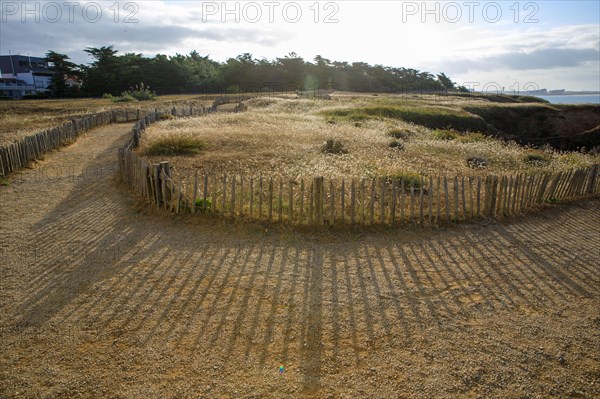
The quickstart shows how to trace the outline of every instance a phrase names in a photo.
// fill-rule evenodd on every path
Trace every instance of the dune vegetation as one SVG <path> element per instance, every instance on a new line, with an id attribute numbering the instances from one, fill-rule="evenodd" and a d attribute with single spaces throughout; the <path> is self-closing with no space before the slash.
<path id="1" fill-rule="evenodd" d="M 176 169 L 183 171 L 199 170 L 211 173 L 235 173 L 247 175 L 271 175 L 289 178 L 319 176 L 356 178 L 416 173 L 429 174 L 470 174 L 487 173 L 552 172 L 591 165 L 600 161 L 600 157 L 591 153 L 560 151 L 549 146 L 525 146 L 501 136 L 502 132 L 480 116 L 468 112 L 464 108 L 507 107 L 553 107 L 543 104 L 500 104 L 477 98 L 426 96 L 401 97 L 387 96 L 344 96 L 324 100 L 269 98 L 256 98 L 247 102 L 248 111 L 243 113 L 219 113 L 197 118 L 166 120 L 153 125 L 145 132 L 140 150 L 151 160 L 158 162 L 165 157 L 153 156 L 151 148 L 166 136 L 201 139 L 203 149 L 193 154 L 181 154 L 168 158 Z M 339 142 L 341 151 L 324 151 L 328 143 L 332 146 Z"/>

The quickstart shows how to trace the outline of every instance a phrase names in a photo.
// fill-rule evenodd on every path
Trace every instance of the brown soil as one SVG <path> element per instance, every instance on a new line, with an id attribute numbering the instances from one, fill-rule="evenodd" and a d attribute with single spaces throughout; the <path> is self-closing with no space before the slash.
<path id="1" fill-rule="evenodd" d="M 0 187 L 0 398 L 233 398 L 244 397 L 499 398 L 600 397 L 599 235 L 600 200 L 554 207 L 537 216 L 511 222 L 459 226 L 451 230 L 359 231 L 314 235 L 270 227 L 178 219 L 141 209 L 127 190 L 113 181 L 115 152 L 128 133 L 129 125 L 116 125 L 89 131 L 75 144 L 47 157 L 46 161 L 13 177 L 10 187 Z"/>

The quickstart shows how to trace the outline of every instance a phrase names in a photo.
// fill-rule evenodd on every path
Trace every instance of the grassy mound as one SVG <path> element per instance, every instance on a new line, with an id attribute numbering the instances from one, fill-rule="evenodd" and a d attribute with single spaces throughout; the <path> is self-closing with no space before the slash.
<path id="1" fill-rule="evenodd" d="M 145 154 L 151 156 L 179 156 L 194 155 L 199 153 L 206 147 L 206 143 L 202 139 L 188 135 L 169 135 L 158 138 L 151 142 L 145 150 Z"/>
<path id="2" fill-rule="evenodd" d="M 496 94 L 472 93 L 449 93 L 449 96 L 476 99 L 481 99 L 496 103 L 550 103 L 546 100 L 538 97 L 525 95 L 523 96 L 516 95 Z"/>
<path id="3" fill-rule="evenodd" d="M 409 108 L 405 107 L 383 106 L 376 107 L 360 107 L 348 109 L 339 109 L 322 112 L 327 117 L 339 118 L 354 121 L 361 121 L 371 119 L 383 119 L 385 118 L 402 120 L 434 129 L 452 129 L 460 131 L 478 131 L 494 133 L 495 129 L 487 124 L 485 120 L 479 116 L 460 110 L 454 110 L 449 108 L 435 107 Z"/>

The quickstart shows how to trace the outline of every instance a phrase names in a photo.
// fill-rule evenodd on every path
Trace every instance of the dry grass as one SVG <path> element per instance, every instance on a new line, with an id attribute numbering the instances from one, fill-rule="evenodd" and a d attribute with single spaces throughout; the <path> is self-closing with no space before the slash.
<path id="1" fill-rule="evenodd" d="M 136 207 L 130 192 L 113 181 L 116 150 L 130 137 L 130 125 L 104 126 L 82 136 L 74 145 L 51 155 L 43 163 L 19 173 L 11 187 L 1 187 L 0 228 L 0 398 L 363 398 L 600 398 L 600 354 L 598 348 L 600 276 L 597 252 L 600 203 L 596 200 L 576 205 L 560 205 L 537 217 L 504 224 L 492 222 L 438 230 L 406 229 L 305 233 L 252 224 L 235 225 L 201 218 L 188 222 Z"/>
<path id="2" fill-rule="evenodd" d="M 199 137 L 207 143 L 207 149 L 200 154 L 188 157 L 177 157 L 170 159 L 176 168 L 183 171 L 199 168 L 211 173 L 231 172 L 248 175 L 267 174 L 286 177 L 308 177 L 320 175 L 330 177 L 372 177 L 378 175 L 394 175 L 402 173 L 448 174 L 529 172 L 554 171 L 587 166 L 600 161 L 600 157 L 578 153 L 562 153 L 549 150 L 544 152 L 486 137 L 477 133 L 464 134 L 456 133 L 457 139 L 439 140 L 439 131 L 391 118 L 364 119 L 359 124 L 352 120 L 329 117 L 328 111 L 393 101 L 398 99 L 360 97 L 354 98 L 345 96 L 329 101 L 270 99 L 256 99 L 249 102 L 249 112 L 234 114 L 215 114 L 205 117 L 163 121 L 154 125 L 147 130 L 142 142 L 142 151 L 165 134 L 181 134 Z M 347 150 L 347 154 L 323 154 L 321 148 L 327 139 L 339 140 Z M 473 156 L 483 157 L 489 161 L 486 172 L 475 172 L 467 167 L 466 159 Z M 400 151 L 390 147 L 390 132 L 395 129 L 402 131 L 406 139 L 402 142 L 404 150 Z M 541 153 L 550 161 L 546 164 L 529 164 L 523 161 L 532 153 Z M 465 99 L 455 98 L 447 100 L 462 104 Z M 415 106 L 417 100 L 406 100 Z M 423 100 L 423 106 L 427 107 L 427 101 Z M 163 160 L 152 157 L 152 161 Z M 477 100 L 468 100 L 471 104 Z"/>
<path id="3" fill-rule="evenodd" d="M 0 101 L 0 145 L 6 144 L 48 128 L 56 126 L 77 116 L 117 108 L 150 108 L 170 106 L 175 103 L 185 103 L 199 105 L 210 105 L 212 100 L 196 95 L 172 95 L 170 96 L 162 96 L 154 101 L 123 103 L 116 103 L 109 99 L 96 98 L 84 99 L 32 100 L 8 101 Z"/>

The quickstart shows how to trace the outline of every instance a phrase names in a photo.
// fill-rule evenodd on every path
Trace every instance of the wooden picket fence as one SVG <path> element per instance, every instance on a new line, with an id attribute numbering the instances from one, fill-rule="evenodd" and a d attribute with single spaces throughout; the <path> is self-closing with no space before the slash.
<path id="1" fill-rule="evenodd" d="M 148 113 L 140 109 L 122 109 L 115 109 L 75 118 L 70 121 L 57 126 L 23 138 L 8 145 L 0 146 L 0 176 L 6 176 L 29 165 L 32 161 L 39 160 L 42 155 L 71 143 L 84 132 L 95 127 L 113 123 L 139 121 Z M 178 109 L 174 108 L 155 109 L 151 113 L 157 115 L 169 113 L 175 116 L 190 116 L 204 114 L 210 112 L 210 108 L 189 106 Z"/>
<path id="2" fill-rule="evenodd" d="M 190 175 L 179 173 L 166 161 L 151 165 L 131 150 L 139 144 L 140 137 L 147 126 L 157 120 L 157 114 L 147 114 L 133 126 L 132 140 L 119 151 L 119 167 L 121 178 L 156 207 L 178 214 L 186 213 L 271 222 L 283 222 L 300 225 L 332 225 L 336 224 L 440 226 L 480 218 L 499 218 L 523 214 L 528 210 L 545 203 L 596 195 L 600 192 L 600 165 L 558 173 L 474 176 L 434 176 L 358 179 L 328 179 L 321 177 L 306 179 L 286 179 L 267 176 L 215 175 L 198 171 Z"/>

